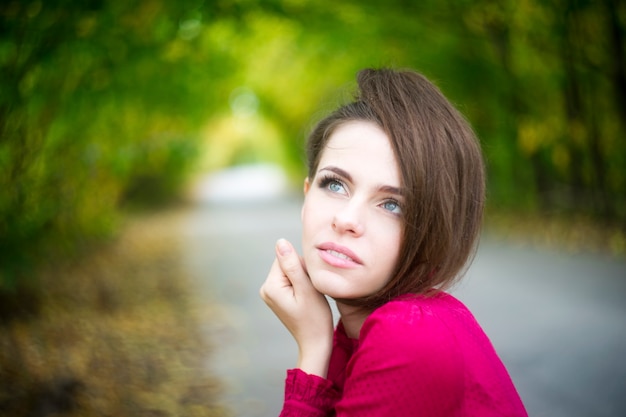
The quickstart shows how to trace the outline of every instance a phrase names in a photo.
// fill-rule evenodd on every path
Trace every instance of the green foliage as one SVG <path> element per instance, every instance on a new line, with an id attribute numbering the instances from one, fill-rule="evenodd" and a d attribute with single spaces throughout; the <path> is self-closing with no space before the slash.
<path id="1" fill-rule="evenodd" d="M 311 124 L 345 97 L 358 70 L 370 66 L 412 67 L 431 77 L 468 117 L 481 137 L 489 171 L 489 204 L 495 208 L 584 215 L 622 225 L 626 223 L 626 43 L 626 7 L 615 0 L 504 1 L 466 0 L 304 2 L 296 0 L 165 1 L 155 0 L 70 2 L 61 0 L 2 3 L 0 13 L 0 263 L 5 267 L 36 253 L 37 242 L 54 240 L 70 247 L 83 238 L 106 235 L 113 232 L 120 209 L 139 200 L 158 203 L 172 197 L 197 166 L 214 169 L 236 163 L 268 160 L 282 164 L 301 181 L 303 140 Z M 2 273 L 3 286 L 17 275 Z"/>
<path id="2" fill-rule="evenodd" d="M 11 286 L 19 276 L 16 268 L 32 257 L 43 243 L 70 247 L 86 238 L 107 235 L 113 231 L 122 196 L 146 195 L 132 191 L 148 180 L 159 198 L 171 196 L 182 183 L 196 152 L 197 140 L 192 137 L 202 115 L 201 109 L 208 101 L 194 78 L 192 40 L 181 35 L 176 17 L 185 15 L 183 4 L 174 9 L 156 1 L 150 2 L 76 3 L 67 1 L 35 2 L 28 4 L 15 2 L 2 5 L 2 31 L 0 35 L 0 69 L 2 73 L 2 93 L 0 105 L 0 262 L 3 266 L 2 284 Z"/>

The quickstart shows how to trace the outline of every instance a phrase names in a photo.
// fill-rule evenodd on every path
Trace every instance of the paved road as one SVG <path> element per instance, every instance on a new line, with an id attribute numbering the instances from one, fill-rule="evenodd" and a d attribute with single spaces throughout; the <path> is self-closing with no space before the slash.
<path id="1" fill-rule="evenodd" d="M 453 293 L 467 304 L 481 323 L 506 364 L 531 416 L 570 417 L 626 417 L 626 261 L 613 260 L 596 255 L 571 255 L 506 245 L 484 237 L 478 255 L 465 280 Z M 299 246 L 299 200 L 286 198 L 267 202 L 198 205 L 191 213 L 183 231 L 189 270 L 198 285 L 198 294 L 204 298 L 217 322 L 207 323 L 207 335 L 216 347 L 208 366 L 224 379 L 226 391 L 223 399 L 240 417 L 277 416 L 280 410 L 285 370 L 295 364 L 295 342 L 259 298 L 258 290 L 273 259 L 274 244 L 277 238 L 286 237 Z"/>

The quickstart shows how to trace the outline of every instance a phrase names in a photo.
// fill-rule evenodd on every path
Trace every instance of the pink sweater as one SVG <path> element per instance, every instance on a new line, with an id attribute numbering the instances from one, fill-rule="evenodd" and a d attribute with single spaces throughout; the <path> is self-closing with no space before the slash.
<path id="1" fill-rule="evenodd" d="M 323 416 L 352 417 L 391 417 L 414 416 L 426 417 L 479 416 L 528 416 L 519 396 L 506 370 L 487 337 L 467 307 L 450 295 L 442 293 L 431 298 L 405 296 L 392 301 L 375 310 L 366 320 L 361 330 L 359 340 L 348 339 L 340 322 L 335 332 L 333 350 L 327 379 L 307 374 L 298 369 L 289 370 L 287 374 L 284 404 L 281 417 L 319 417 Z"/>

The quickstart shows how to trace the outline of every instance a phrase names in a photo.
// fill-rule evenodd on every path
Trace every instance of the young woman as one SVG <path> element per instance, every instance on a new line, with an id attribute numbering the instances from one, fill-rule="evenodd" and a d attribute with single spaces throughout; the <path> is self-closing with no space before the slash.
<path id="1" fill-rule="evenodd" d="M 299 351 L 297 368 L 288 370 L 282 416 L 391 416 L 527 416 L 524 407 L 507 372 L 488 339 L 468 309 L 446 291 L 462 273 L 474 253 L 480 229 L 484 201 L 484 169 L 479 145 L 468 123 L 427 79 L 414 71 L 363 70 L 358 74 L 359 93 L 354 101 L 336 110 L 317 125 L 308 139 L 308 176 L 304 183 L 302 258 L 288 241 L 277 241 L 276 259 L 260 292 L 261 296 L 295 338 Z M 326 295 L 334 299 L 341 317 L 335 331 Z"/>

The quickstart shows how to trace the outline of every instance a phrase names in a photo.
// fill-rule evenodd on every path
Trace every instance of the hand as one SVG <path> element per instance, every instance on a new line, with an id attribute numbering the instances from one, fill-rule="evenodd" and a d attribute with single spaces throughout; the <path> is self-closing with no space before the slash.
<path id="1" fill-rule="evenodd" d="M 313 286 L 302 262 L 291 244 L 282 238 L 277 242 L 276 249 L 277 256 L 263 285 L 260 290 L 261 297 L 289 331 L 297 342 L 299 349 L 298 367 L 305 372 L 326 378 L 330 355 L 332 348 L 333 328 L 332 313 L 329 305 L 324 295 L 318 292 Z"/>

